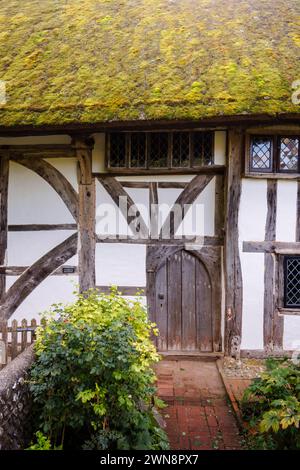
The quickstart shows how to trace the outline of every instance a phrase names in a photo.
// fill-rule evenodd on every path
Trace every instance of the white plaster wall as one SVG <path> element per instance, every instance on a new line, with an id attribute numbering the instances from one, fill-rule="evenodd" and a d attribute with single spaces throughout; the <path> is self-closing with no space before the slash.
<path id="1" fill-rule="evenodd" d="M 60 197 L 51 186 L 40 177 L 32 171 L 14 162 L 10 162 L 9 184 L 8 195 L 8 224 L 37 224 L 74 223 L 73 217 Z"/>
<path id="2" fill-rule="evenodd" d="M 288 315 L 284 315 L 284 324 L 283 345 L 284 350 L 296 350 L 300 351 L 300 316 Z"/>
<path id="3" fill-rule="evenodd" d="M 226 163 L 226 131 L 215 131 L 214 142 L 214 161 L 216 165 L 225 165 Z"/>
<path id="4" fill-rule="evenodd" d="M 241 349 L 263 349 L 263 321 L 264 299 L 264 254 L 258 253 L 244 253 L 241 258 L 241 262 L 243 281 L 243 305 L 242 328 L 242 336 Z"/>
<path id="5" fill-rule="evenodd" d="M 241 345 L 242 349 L 263 349 L 264 285 L 264 254 L 258 253 L 244 253 L 242 250 L 243 241 L 260 241 L 264 240 L 265 234 L 265 227 L 267 211 L 267 184 L 266 180 L 251 179 L 243 179 L 242 184 L 242 188 L 239 218 L 239 238 L 240 254 L 243 283 L 243 305 L 242 328 L 242 341 Z"/>
<path id="6" fill-rule="evenodd" d="M 146 286 L 146 245 L 137 245 L 113 243 L 102 243 L 96 245 L 96 284 L 105 286 L 110 285 L 137 286 Z"/>
<path id="7" fill-rule="evenodd" d="M 295 240 L 296 229 L 297 199 L 297 181 L 291 181 L 279 180 L 277 190 L 277 215 L 276 238 L 277 241 L 288 242 L 294 242 Z"/>
<path id="8" fill-rule="evenodd" d="M 69 237 L 75 232 L 72 231 L 59 230 L 55 231 L 39 231 L 17 232 L 8 232 L 7 266 L 28 266 L 32 264 L 49 251 Z M 75 256 L 73 259 L 67 262 L 68 265 L 75 261 Z"/>
<path id="9" fill-rule="evenodd" d="M 92 171 L 96 173 L 100 173 L 105 171 L 105 134 L 101 133 L 102 134 L 98 133 L 93 135 L 94 141 L 95 142 L 93 151 L 92 156 Z"/>
<path id="10" fill-rule="evenodd" d="M 78 191 L 77 165 L 77 160 L 74 158 L 67 157 L 69 158 L 51 158 L 45 159 L 48 163 L 55 167 L 71 184 L 76 191 Z"/>
<path id="11" fill-rule="evenodd" d="M 55 303 L 68 303 L 73 301 L 75 297 L 73 294 L 78 284 L 78 276 L 50 276 L 39 285 L 22 303 L 16 310 L 10 319 L 10 321 L 15 319 L 19 321 L 24 318 L 30 320 L 33 318 L 39 320 L 39 314 L 49 309 L 50 306 Z M 18 279 L 14 276 L 7 276 L 7 289 Z"/>

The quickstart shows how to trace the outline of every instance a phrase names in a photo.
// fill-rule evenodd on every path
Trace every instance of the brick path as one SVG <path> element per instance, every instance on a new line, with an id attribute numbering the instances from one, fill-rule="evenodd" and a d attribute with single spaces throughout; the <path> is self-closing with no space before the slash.
<path id="1" fill-rule="evenodd" d="M 241 449 L 241 440 L 235 417 L 228 403 L 225 390 L 215 361 L 200 360 L 164 360 L 157 366 L 158 386 L 158 394 L 169 406 L 162 411 L 167 426 L 166 430 L 170 440 L 171 450 L 177 450 Z"/>

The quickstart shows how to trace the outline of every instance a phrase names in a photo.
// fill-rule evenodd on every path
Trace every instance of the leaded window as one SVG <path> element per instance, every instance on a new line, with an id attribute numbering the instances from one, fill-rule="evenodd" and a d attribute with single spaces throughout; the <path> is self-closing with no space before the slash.
<path id="1" fill-rule="evenodd" d="M 250 144 L 250 157 L 249 168 L 251 172 L 266 173 L 299 173 L 300 165 L 300 161 L 299 154 L 300 150 L 299 137 L 295 136 L 285 136 L 273 135 L 271 136 L 252 136 Z"/>
<path id="2" fill-rule="evenodd" d="M 279 163 L 281 171 L 296 172 L 298 171 L 299 147 L 299 138 L 287 137 L 282 137 L 280 140 L 280 146 Z"/>
<path id="3" fill-rule="evenodd" d="M 208 131 L 175 131 L 173 132 L 112 132 L 107 135 L 107 167 L 114 168 L 154 169 L 189 168 L 207 166 L 214 164 L 214 132 Z"/>
<path id="4" fill-rule="evenodd" d="M 111 167 L 121 168 L 126 166 L 126 137 L 124 133 L 114 133 L 114 138 L 110 139 L 109 154 L 110 156 L 109 163 Z"/>
<path id="5" fill-rule="evenodd" d="M 300 256 L 285 256 L 284 259 L 284 308 L 300 308 Z"/>
<path id="6" fill-rule="evenodd" d="M 251 169 L 254 171 L 264 171 L 271 172 L 273 164 L 272 155 L 272 140 L 267 137 L 253 137 L 251 145 Z"/>

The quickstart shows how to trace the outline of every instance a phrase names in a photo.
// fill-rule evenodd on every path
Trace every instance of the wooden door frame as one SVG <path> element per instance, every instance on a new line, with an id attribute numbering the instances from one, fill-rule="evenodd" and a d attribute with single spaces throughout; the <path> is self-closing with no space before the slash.
<path id="1" fill-rule="evenodd" d="M 183 250 L 194 256 L 202 262 L 208 274 L 211 286 L 212 327 L 213 339 L 212 337 L 213 352 L 222 352 L 222 347 L 221 328 L 222 294 L 221 259 L 221 247 L 217 246 L 213 247 L 204 246 L 200 249 L 193 249 L 189 248 L 184 245 L 178 246 L 163 245 L 163 246 L 147 246 L 146 264 L 147 300 L 149 318 L 156 323 L 155 298 L 156 300 L 156 275 L 158 271 L 166 262 L 168 257 Z"/>

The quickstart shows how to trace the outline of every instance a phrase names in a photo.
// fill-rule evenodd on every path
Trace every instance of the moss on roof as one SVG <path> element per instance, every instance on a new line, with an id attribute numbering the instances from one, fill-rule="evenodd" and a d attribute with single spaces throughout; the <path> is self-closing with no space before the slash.
<path id="1" fill-rule="evenodd" d="M 300 0 L 53 0 L 4 0 L 0 4 L 0 79 L 7 82 L 7 103 L 0 108 L 0 126 L 82 123 L 93 123 L 114 120 L 173 119 L 197 119 L 223 115 L 256 114 L 299 113 L 300 107 L 291 103 L 291 83 L 300 77 Z"/>

